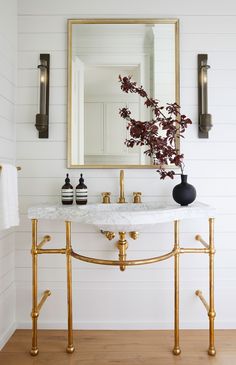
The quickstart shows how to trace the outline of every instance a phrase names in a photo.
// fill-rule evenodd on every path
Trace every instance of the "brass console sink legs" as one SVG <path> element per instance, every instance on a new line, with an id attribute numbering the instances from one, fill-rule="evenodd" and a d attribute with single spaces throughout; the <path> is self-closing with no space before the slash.
<path id="1" fill-rule="evenodd" d="M 66 252 L 67 272 L 67 293 L 68 313 L 68 345 L 66 351 L 69 353 L 73 353 L 75 349 L 74 350 L 73 339 L 72 318 L 72 276 L 71 255 L 71 222 L 67 221 L 65 222 L 66 226 Z"/>
<path id="2" fill-rule="evenodd" d="M 182 352 L 181 351 L 179 344 L 179 258 L 180 254 L 179 252 L 180 248 L 179 243 L 179 221 L 174 221 L 174 247 L 177 252 L 174 257 L 174 301 L 175 305 L 174 314 L 174 344 L 173 353 L 174 355 L 178 355 Z"/>
<path id="3" fill-rule="evenodd" d="M 209 244 L 203 240 L 201 236 L 199 235 L 196 236 L 195 239 L 202 243 L 204 247 L 208 248 L 209 260 L 209 305 L 202 294 L 201 290 L 196 290 L 195 294 L 197 295 L 205 307 L 207 311 L 209 319 L 209 343 L 208 354 L 211 356 L 215 356 L 216 352 L 214 340 L 214 322 L 216 315 L 214 304 L 214 257 L 215 253 L 214 242 L 214 218 L 209 218 Z"/>
<path id="4" fill-rule="evenodd" d="M 126 253 L 128 246 L 126 238 L 126 231 L 119 232 L 119 239 L 117 243 L 117 247 L 119 251 L 119 260 L 112 260 L 100 259 L 81 255 L 72 250 L 71 239 L 71 221 L 65 221 L 66 229 L 66 248 L 58 248 L 44 249 L 43 246 L 51 240 L 50 236 L 46 235 L 41 242 L 37 243 L 37 219 L 32 219 L 32 247 L 31 251 L 32 257 L 32 310 L 31 314 L 32 320 L 32 347 L 30 352 L 32 356 L 36 356 L 39 351 L 37 341 L 37 322 L 41 308 L 46 300 L 52 293 L 48 290 L 44 291 L 43 296 L 38 303 L 38 254 L 66 254 L 67 282 L 68 325 L 68 342 L 66 350 L 69 353 L 73 353 L 75 349 L 73 342 L 72 298 L 72 257 L 85 262 L 103 265 L 119 266 L 121 271 L 125 271 L 126 266 L 135 266 L 159 262 L 170 258 L 174 255 L 174 340 L 173 355 L 180 355 L 181 351 L 179 337 L 179 277 L 180 255 L 188 253 L 209 254 L 209 306 L 201 291 L 197 290 L 195 293 L 200 299 L 204 305 L 208 313 L 209 321 L 209 341 L 208 354 L 212 356 L 216 354 L 214 339 L 214 321 L 216 315 L 214 305 L 214 256 L 215 252 L 214 243 L 214 219 L 209 217 L 209 244 L 203 240 L 199 234 L 195 237 L 197 241 L 201 242 L 204 248 L 184 248 L 180 247 L 179 232 L 179 220 L 174 221 L 174 248 L 169 252 L 160 256 L 142 259 L 126 260 Z M 113 232 L 105 231 L 100 231 L 110 240 L 114 239 L 115 235 Z M 138 232 L 129 232 L 130 237 L 133 239 L 138 239 Z"/>
<path id="5" fill-rule="evenodd" d="M 32 257 L 32 310 L 31 314 L 32 320 L 32 346 L 30 352 L 32 356 L 36 356 L 39 351 L 37 343 L 37 323 L 40 311 L 47 298 L 52 294 L 49 290 L 45 290 L 43 294 L 39 303 L 38 302 L 38 252 L 45 243 L 50 240 L 50 236 L 45 236 L 43 240 L 37 245 L 37 226 L 38 222 L 35 218 L 32 221 L 32 247 L 31 251 Z"/>
<path id="6" fill-rule="evenodd" d="M 32 247 L 31 251 L 32 257 L 32 310 L 31 314 L 32 320 L 32 346 L 30 352 L 32 356 L 36 356 L 39 351 L 37 341 L 37 323 L 40 311 L 47 298 L 52 294 L 49 290 L 45 290 L 41 299 L 38 304 L 38 254 L 66 254 L 67 278 L 67 291 L 68 313 L 68 343 L 66 351 L 69 353 L 73 353 L 74 351 L 73 339 L 72 318 L 72 287 L 71 252 L 72 251 L 71 244 L 71 222 L 66 222 L 66 248 L 52 249 L 44 249 L 42 248 L 46 243 L 50 241 L 51 237 L 48 235 L 44 236 L 43 240 L 37 244 L 37 227 L 38 223 L 37 219 L 32 219 Z"/>

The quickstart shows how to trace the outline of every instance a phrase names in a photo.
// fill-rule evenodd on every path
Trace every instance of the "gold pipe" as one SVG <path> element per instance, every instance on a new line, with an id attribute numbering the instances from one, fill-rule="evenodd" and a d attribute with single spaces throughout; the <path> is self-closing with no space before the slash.
<path id="1" fill-rule="evenodd" d="M 209 310 L 208 314 L 209 320 L 209 345 L 208 354 L 212 356 L 215 356 L 216 352 L 214 341 L 214 322 L 216 315 L 214 307 L 214 256 L 215 252 L 214 243 L 214 218 L 209 218 L 209 246 L 210 250 L 209 255 Z"/>
<path id="2" fill-rule="evenodd" d="M 180 355 L 181 351 L 179 343 L 179 258 L 180 254 L 179 239 L 179 221 L 177 220 L 175 221 L 174 222 L 174 249 L 175 253 L 174 262 L 174 301 L 175 305 L 174 312 L 174 343 L 173 354 L 176 355 Z"/>
<path id="3" fill-rule="evenodd" d="M 45 290 L 39 303 L 37 307 L 37 309 L 38 313 L 39 313 L 43 305 L 47 298 L 51 295 L 51 291 L 49 290 Z"/>
<path id="4" fill-rule="evenodd" d="M 201 290 L 196 290 L 195 293 L 195 295 L 199 297 L 200 301 L 201 300 L 207 311 L 208 313 L 209 311 L 209 306 L 206 300 L 203 295 Z"/>
<path id="5" fill-rule="evenodd" d="M 210 251 L 209 249 L 205 248 L 180 248 L 179 251 L 181 253 L 209 253 Z"/>
<path id="6" fill-rule="evenodd" d="M 32 310 L 31 314 L 32 320 L 32 347 L 30 353 L 33 357 L 37 355 L 39 351 L 37 343 L 37 320 L 39 315 L 38 311 L 37 284 L 37 253 L 36 249 L 37 245 L 37 225 L 38 221 L 36 219 L 32 219 L 32 251 L 31 249 L 32 257 Z"/>
<path id="7" fill-rule="evenodd" d="M 42 238 L 44 239 L 37 245 L 37 249 L 41 249 L 45 244 L 51 240 L 51 236 L 50 235 L 46 235 Z"/>
<path id="8" fill-rule="evenodd" d="M 126 232 L 119 232 L 119 242 L 118 240 L 117 246 L 119 250 L 119 255 L 120 269 L 121 271 L 125 271 L 126 266 L 123 264 L 126 260 L 126 251 L 128 247 L 128 244 L 126 240 Z"/>
<path id="9" fill-rule="evenodd" d="M 131 266 L 148 264 L 163 261 L 175 255 L 177 250 L 173 249 L 172 251 L 164 255 L 156 257 L 146 259 L 128 260 L 124 261 L 112 260 L 108 260 L 100 259 L 84 256 L 74 252 L 72 249 L 71 254 L 71 256 L 79 260 L 90 263 L 103 265 L 120 266 L 121 264 L 127 266 Z"/>
<path id="10" fill-rule="evenodd" d="M 60 248 L 62 249 L 36 249 L 37 254 L 66 254 L 66 249 L 64 248 Z"/>
<path id="11" fill-rule="evenodd" d="M 195 237 L 195 241 L 196 240 L 202 243 L 202 244 L 205 248 L 209 249 L 209 247 L 208 243 L 204 240 L 203 239 L 201 236 L 202 235 L 197 234 Z"/>
<path id="12" fill-rule="evenodd" d="M 71 244 L 71 224 L 70 220 L 65 222 L 66 226 L 66 253 L 67 273 L 67 294 L 68 314 L 68 344 L 66 349 L 67 353 L 73 353 L 75 349 L 73 343 L 73 330 L 72 325 L 73 327 L 72 316 L 72 276 L 71 257 L 71 253 L 72 249 Z"/>
<path id="13" fill-rule="evenodd" d="M 120 195 L 118 201 L 118 203 L 125 203 L 124 188 L 124 170 L 120 170 Z"/>

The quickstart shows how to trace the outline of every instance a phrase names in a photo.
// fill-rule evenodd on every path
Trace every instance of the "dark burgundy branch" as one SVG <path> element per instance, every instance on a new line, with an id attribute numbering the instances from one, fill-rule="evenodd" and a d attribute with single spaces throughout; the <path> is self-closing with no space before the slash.
<path id="1" fill-rule="evenodd" d="M 119 112 L 121 117 L 127 121 L 127 127 L 131 137 L 124 142 L 128 147 L 141 146 L 146 146 L 147 148 L 144 153 L 153 159 L 153 163 L 160 166 L 157 171 L 162 179 L 169 177 L 173 179 L 175 172 L 172 170 L 167 171 L 166 169 L 169 164 L 173 164 L 178 167 L 180 167 L 183 173 L 183 161 L 184 155 L 179 153 L 179 152 L 176 148 L 176 138 L 183 138 L 183 134 L 192 121 L 184 115 L 180 113 L 180 106 L 176 103 L 167 103 L 166 106 L 160 105 L 158 100 L 150 97 L 149 98 L 142 86 L 137 86 L 137 83 L 131 80 L 131 76 L 122 77 L 118 76 L 122 91 L 129 93 L 135 93 L 145 99 L 144 105 L 152 110 L 152 120 L 142 122 L 131 117 L 131 112 L 128 107 L 121 108 Z"/>

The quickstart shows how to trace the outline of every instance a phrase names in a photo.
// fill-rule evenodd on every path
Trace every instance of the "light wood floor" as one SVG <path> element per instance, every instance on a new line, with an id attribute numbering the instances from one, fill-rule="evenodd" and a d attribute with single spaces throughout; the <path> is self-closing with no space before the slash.
<path id="1" fill-rule="evenodd" d="M 121 364 L 126 365 L 204 365 L 236 365 L 236 330 L 220 330 L 216 331 L 216 342 L 217 354 L 215 358 L 207 356 L 208 336 L 208 332 L 201 330 L 189 331 L 191 330 L 181 330 L 181 344 L 182 354 L 177 357 L 171 354 L 173 343 L 173 335 L 172 331 L 74 331 L 74 343 L 76 347 L 74 354 L 69 354 L 65 353 L 66 340 L 66 331 L 44 330 L 39 330 L 39 353 L 37 357 L 30 357 L 29 352 L 31 341 L 31 331 L 27 330 L 17 330 L 0 353 L 0 365 L 113 365 Z"/>

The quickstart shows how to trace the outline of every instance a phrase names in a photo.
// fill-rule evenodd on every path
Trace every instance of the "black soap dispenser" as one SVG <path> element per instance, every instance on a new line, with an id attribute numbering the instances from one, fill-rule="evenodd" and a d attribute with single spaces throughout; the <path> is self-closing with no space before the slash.
<path id="1" fill-rule="evenodd" d="M 87 187 L 84 183 L 83 175 L 81 174 L 80 176 L 79 183 L 76 187 L 76 204 L 80 205 L 84 205 L 87 204 L 87 198 L 88 194 L 87 191 Z"/>
<path id="2" fill-rule="evenodd" d="M 65 182 L 66 183 L 62 186 L 61 191 L 61 200 L 63 205 L 69 205 L 73 204 L 73 187 L 70 183 L 69 175 L 67 172 Z"/>

